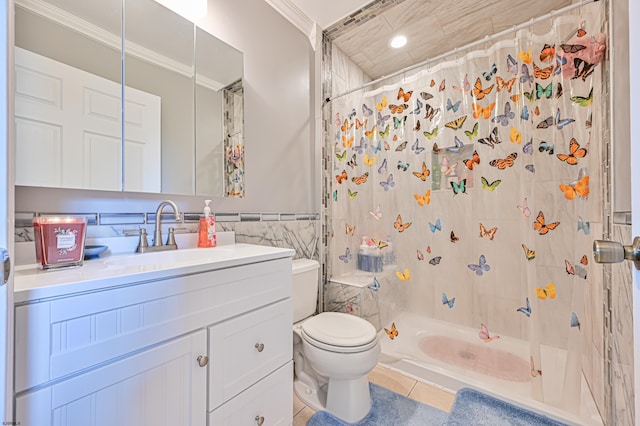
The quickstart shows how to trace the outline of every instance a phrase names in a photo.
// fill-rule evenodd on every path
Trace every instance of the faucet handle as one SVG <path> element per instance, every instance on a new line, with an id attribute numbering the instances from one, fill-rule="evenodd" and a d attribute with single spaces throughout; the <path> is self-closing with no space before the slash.
<path id="1" fill-rule="evenodd" d="M 166 246 L 175 246 L 177 249 L 177 245 L 175 239 L 175 230 L 173 227 L 169 227 L 168 231 L 168 235 L 167 239 Z"/>
<path id="2" fill-rule="evenodd" d="M 123 232 L 125 236 L 134 235 L 140 235 L 140 238 L 137 250 L 135 251 L 140 252 L 142 251 L 149 246 L 147 236 L 147 232 L 145 228 L 141 228 L 137 230 L 124 230 Z"/>

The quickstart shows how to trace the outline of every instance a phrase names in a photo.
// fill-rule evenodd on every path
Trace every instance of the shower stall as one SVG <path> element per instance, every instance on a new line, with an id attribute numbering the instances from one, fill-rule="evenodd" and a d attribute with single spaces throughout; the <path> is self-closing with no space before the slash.
<path id="1" fill-rule="evenodd" d="M 606 220 L 609 127 L 608 25 L 605 2 L 596 2 L 544 17 L 371 84 L 332 97 L 325 109 L 327 251 L 326 264 L 325 309 L 350 312 L 368 318 L 378 328 L 383 350 L 381 363 L 427 381 L 454 390 L 468 385 L 559 418 L 583 424 L 601 424 L 601 414 L 589 388 L 594 387 L 589 342 L 601 332 L 603 318 L 597 301 L 602 293 L 603 266 L 594 264 L 591 254 L 592 240 L 602 237 Z M 331 286 L 353 287 L 354 291 L 331 291 Z"/>

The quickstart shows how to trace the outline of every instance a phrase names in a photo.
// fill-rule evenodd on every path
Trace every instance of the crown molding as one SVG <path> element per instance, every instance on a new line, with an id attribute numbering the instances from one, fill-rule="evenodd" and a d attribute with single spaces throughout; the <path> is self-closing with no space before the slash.
<path id="1" fill-rule="evenodd" d="M 118 50 L 122 49 L 122 38 L 107 31 L 102 28 L 41 0 L 16 0 L 16 5 L 32 12 L 92 39 L 108 47 Z M 140 45 L 125 40 L 125 54 L 130 55 L 139 59 L 172 71 L 189 78 L 193 78 L 193 67 L 172 59 Z M 197 75 L 196 81 L 199 85 L 214 91 L 220 90 L 225 85 L 212 79 Z"/>
<path id="2" fill-rule="evenodd" d="M 308 37 L 314 51 L 318 45 L 318 33 L 322 32 L 317 30 L 317 24 L 293 3 L 289 0 L 264 0 L 304 34 Z"/>

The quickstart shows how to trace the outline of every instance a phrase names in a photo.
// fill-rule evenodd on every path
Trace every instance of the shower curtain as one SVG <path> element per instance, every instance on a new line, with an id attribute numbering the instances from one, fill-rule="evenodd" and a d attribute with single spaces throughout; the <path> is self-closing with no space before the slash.
<path id="1" fill-rule="evenodd" d="M 477 329 L 479 345 L 500 345 L 497 336 L 508 336 L 528 342 L 532 398 L 575 411 L 580 392 L 584 327 L 598 327 L 585 317 L 585 290 L 590 279 L 592 223 L 603 223 L 603 144 L 608 126 L 603 60 L 605 53 L 605 8 L 600 1 L 548 20 L 477 50 L 422 67 L 414 72 L 332 101 L 332 156 L 329 259 L 330 278 L 366 277 L 366 290 L 377 296 L 385 339 L 402 339 L 402 331 L 394 322 L 405 311 Z M 560 388 L 543 387 L 542 372 L 553 369 L 541 357 L 541 344 L 566 350 Z"/>

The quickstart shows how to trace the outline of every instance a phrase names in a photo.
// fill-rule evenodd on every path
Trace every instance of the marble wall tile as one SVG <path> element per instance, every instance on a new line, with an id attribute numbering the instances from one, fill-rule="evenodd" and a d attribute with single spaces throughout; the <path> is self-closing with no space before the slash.
<path id="1" fill-rule="evenodd" d="M 599 348 L 594 345 L 591 345 L 592 356 L 592 376 L 590 381 L 588 381 L 591 391 L 594 400 L 601 413 L 606 413 L 608 404 L 607 397 L 608 392 L 605 386 L 606 380 L 604 367 L 606 362 L 604 354 L 599 352 Z"/>
<path id="2" fill-rule="evenodd" d="M 234 231 L 236 236 L 236 242 L 241 243 L 247 243 L 294 249 L 296 252 L 294 258 L 306 258 L 320 260 L 319 253 L 320 225 L 319 221 L 311 220 L 307 221 L 249 222 L 216 223 L 217 229 L 225 231 Z"/>
<path id="3" fill-rule="evenodd" d="M 339 77 L 343 80 L 347 82 L 349 69 L 348 64 L 349 60 L 350 60 L 338 46 L 334 44 L 332 49 L 331 56 L 332 65 L 331 66 L 332 77 Z"/>
<path id="4" fill-rule="evenodd" d="M 330 281 L 325 287 L 324 297 L 326 311 L 347 313 L 358 316 L 367 320 L 379 331 L 381 329 L 380 314 L 378 303 L 378 293 L 366 287 L 361 287 Z"/>
<path id="5" fill-rule="evenodd" d="M 634 387 L 633 384 L 634 370 L 633 366 L 617 363 L 612 366 L 613 372 L 613 387 L 612 391 L 613 395 L 614 407 L 612 407 L 612 425 L 635 425 Z"/>
<path id="6" fill-rule="evenodd" d="M 320 260 L 319 252 L 320 246 L 320 221 L 315 219 L 303 220 L 295 220 L 295 214 L 292 220 L 257 221 L 245 222 L 241 221 L 233 222 L 217 221 L 216 226 L 217 232 L 228 231 L 235 231 L 236 242 L 266 245 L 293 249 L 297 252 L 294 258 L 306 258 Z M 87 227 L 87 239 L 124 238 L 135 240 L 137 236 L 125 236 L 123 231 L 146 228 L 149 241 L 151 244 L 155 225 L 150 223 L 143 225 L 100 225 Z M 14 237 L 16 243 L 29 242 L 34 241 L 33 227 L 16 227 Z M 178 224 L 169 222 L 162 227 L 165 236 L 169 225 L 176 227 L 180 233 L 193 234 L 198 232 L 198 223 L 182 223 Z M 304 215 L 312 217 L 316 215 Z"/>
<path id="7" fill-rule="evenodd" d="M 611 265 L 611 278 L 612 344 L 612 391 L 612 416 L 614 416 L 615 424 L 635 424 L 634 383 L 633 309 L 632 290 L 632 262 L 626 262 Z M 631 226 L 613 224 L 611 232 L 613 241 L 619 241 L 626 245 L 632 242 Z"/>

